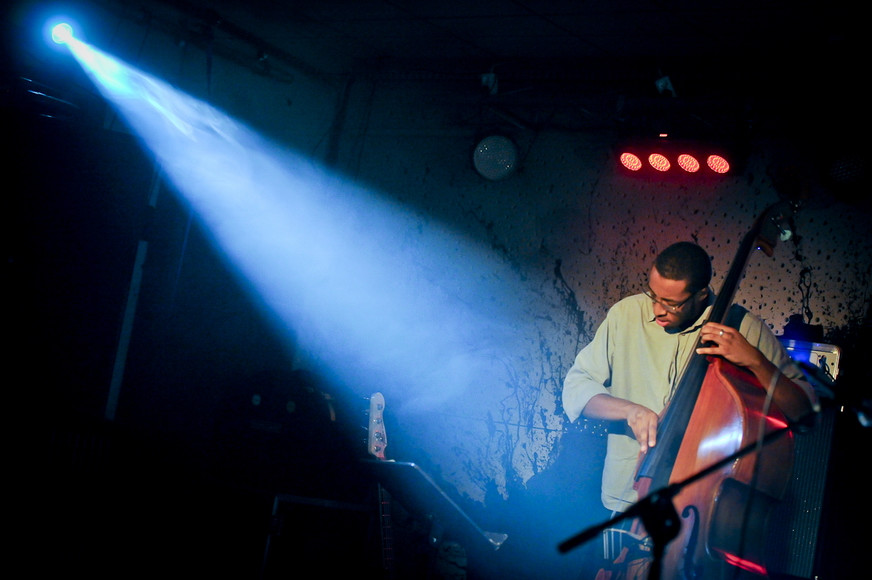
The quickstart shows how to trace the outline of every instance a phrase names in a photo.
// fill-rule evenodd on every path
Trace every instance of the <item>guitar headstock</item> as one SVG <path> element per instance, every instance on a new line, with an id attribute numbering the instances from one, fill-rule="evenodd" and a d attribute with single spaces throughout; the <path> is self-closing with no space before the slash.
<path id="1" fill-rule="evenodd" d="M 371 395 L 369 400 L 367 449 L 369 453 L 379 459 L 385 460 L 385 449 L 387 445 L 387 440 L 384 421 L 384 417 L 385 401 L 383 396 L 379 391 Z"/>

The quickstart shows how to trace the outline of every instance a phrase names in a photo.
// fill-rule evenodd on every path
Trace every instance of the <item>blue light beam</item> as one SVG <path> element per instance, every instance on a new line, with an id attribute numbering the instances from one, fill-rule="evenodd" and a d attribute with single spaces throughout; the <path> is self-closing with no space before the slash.
<path id="1" fill-rule="evenodd" d="M 379 390 L 395 397 L 408 410 L 430 410 L 468 391 L 486 389 L 505 368 L 505 354 L 523 335 L 512 301 L 521 293 L 505 285 L 512 275 L 508 266 L 495 261 L 462 238 L 327 172 L 303 158 L 266 140 L 216 109 L 72 37 L 67 42 L 73 55 L 150 151 L 178 193 L 189 203 L 233 269 L 277 324 L 305 350 L 320 372 L 364 395 Z"/>

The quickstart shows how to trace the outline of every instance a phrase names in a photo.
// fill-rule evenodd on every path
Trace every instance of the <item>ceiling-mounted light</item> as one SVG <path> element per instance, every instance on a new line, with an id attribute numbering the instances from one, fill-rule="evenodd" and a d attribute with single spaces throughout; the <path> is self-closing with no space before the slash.
<path id="1" fill-rule="evenodd" d="M 689 173 L 697 173 L 700 169 L 700 163 L 692 154 L 683 153 L 678 155 L 677 162 L 679 166 L 684 170 Z"/>
<path id="2" fill-rule="evenodd" d="M 51 30 L 51 36 L 53 41 L 58 44 L 67 44 L 73 37 L 73 30 L 71 25 L 66 22 L 55 25 Z"/>
<path id="3" fill-rule="evenodd" d="M 622 152 L 620 155 L 620 161 L 622 165 L 631 171 L 638 171 L 642 169 L 643 165 L 641 160 L 636 154 L 629 152 Z"/>
<path id="4" fill-rule="evenodd" d="M 473 154 L 473 163 L 477 172 L 485 178 L 494 181 L 503 179 L 514 173 L 517 167 L 518 155 L 517 148 L 514 142 L 507 137 L 500 135 L 492 135 L 484 138 L 476 145 Z"/>
<path id="5" fill-rule="evenodd" d="M 666 172 L 671 168 L 671 164 L 669 160 L 666 156 L 658 152 L 654 152 L 656 153 L 651 153 L 648 157 L 648 161 L 652 168 L 658 171 L 662 172 Z"/>
<path id="6" fill-rule="evenodd" d="M 723 156 L 715 154 L 707 156 L 707 166 L 716 173 L 725 174 L 730 171 L 730 164 Z"/>
<path id="7" fill-rule="evenodd" d="M 655 139 L 647 138 L 627 138 L 617 145 L 616 154 L 622 171 L 638 175 L 679 176 L 703 178 L 707 176 L 720 176 L 735 175 L 738 170 L 737 164 L 741 162 L 742 148 L 737 146 L 726 148 L 722 145 L 710 143 L 704 140 L 688 139 L 673 140 L 664 134 Z"/>

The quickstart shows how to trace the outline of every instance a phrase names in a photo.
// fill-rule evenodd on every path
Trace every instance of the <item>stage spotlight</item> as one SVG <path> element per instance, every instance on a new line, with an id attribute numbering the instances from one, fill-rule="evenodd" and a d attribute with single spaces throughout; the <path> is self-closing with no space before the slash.
<path id="1" fill-rule="evenodd" d="M 708 155 L 707 162 L 707 166 L 716 173 L 721 174 L 727 174 L 730 170 L 730 164 L 725 157 L 716 154 Z"/>
<path id="2" fill-rule="evenodd" d="M 646 138 L 631 138 L 619 145 L 616 151 L 622 169 L 636 175 L 656 175 L 665 178 L 672 176 L 682 176 L 686 178 L 702 179 L 706 176 L 723 176 L 734 173 L 736 164 L 732 157 L 735 153 L 725 153 L 722 147 L 703 141 L 682 139 L 678 140 L 668 139 L 662 136 L 656 139 Z"/>
<path id="3" fill-rule="evenodd" d="M 648 160 L 651 167 L 658 171 L 663 172 L 667 171 L 671 168 L 671 164 L 667 157 L 660 153 L 653 153 L 649 155 Z"/>
<path id="4" fill-rule="evenodd" d="M 52 27 L 51 32 L 51 37 L 54 42 L 58 44 L 67 44 L 73 37 L 73 31 L 72 27 L 69 23 L 63 22 Z"/>
<path id="5" fill-rule="evenodd" d="M 680 154 L 677 159 L 679 167 L 689 173 L 695 173 L 700 170 L 700 164 L 698 160 L 693 156 L 689 154 Z"/>
<path id="6" fill-rule="evenodd" d="M 638 156 L 633 153 L 629 152 L 623 152 L 620 156 L 620 161 L 622 165 L 631 171 L 640 171 L 643 165 L 641 160 Z"/>
<path id="7" fill-rule="evenodd" d="M 59 51 L 63 51 L 72 44 L 85 41 L 82 31 L 85 27 L 81 25 L 82 21 L 81 16 L 71 13 L 57 13 L 51 16 L 45 17 L 41 20 L 41 26 L 40 30 L 42 41 L 50 47 Z"/>

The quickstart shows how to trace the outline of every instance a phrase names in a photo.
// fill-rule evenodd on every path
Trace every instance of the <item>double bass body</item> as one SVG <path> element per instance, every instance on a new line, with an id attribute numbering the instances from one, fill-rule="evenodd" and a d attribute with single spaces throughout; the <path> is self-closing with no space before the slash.
<path id="1" fill-rule="evenodd" d="M 781 410 L 767 399 L 767 389 L 749 372 L 721 358 L 694 354 L 681 378 L 675 395 L 662 414 L 655 446 L 640 458 L 635 481 L 640 498 L 661 496 L 664 489 L 673 489 L 669 513 L 644 521 L 661 529 L 646 531 L 642 520 L 634 522 L 634 533 L 652 547 L 651 555 L 628 562 L 626 549 L 610 569 L 601 570 L 598 578 L 611 580 L 657 578 L 668 580 L 718 580 L 722 578 L 767 577 L 766 552 L 767 520 L 773 506 L 783 498 L 792 474 L 794 452 L 793 435 Z M 761 248 L 770 256 L 785 220 L 783 202 L 768 208 L 744 238 L 708 318 L 728 325 L 734 295 L 752 250 Z M 780 436 L 767 438 L 766 446 L 753 447 L 771 432 Z M 681 526 L 662 524 L 677 518 Z"/>
<path id="2" fill-rule="evenodd" d="M 737 568 L 755 575 L 766 576 L 766 542 L 767 520 L 773 506 L 783 498 L 791 477 L 794 453 L 793 433 L 788 432 L 759 449 L 735 459 L 720 469 L 686 486 L 675 495 L 673 502 L 681 521 L 679 535 L 667 546 L 662 563 L 662 577 L 669 579 L 700 579 L 719 578 L 725 569 Z M 697 411 L 691 417 L 673 467 L 670 483 L 680 482 L 735 454 L 767 433 L 783 430 L 787 424 L 783 414 L 766 400 L 766 392 L 750 373 L 721 359 L 713 358 L 697 399 Z"/>

